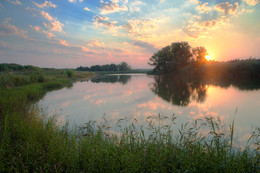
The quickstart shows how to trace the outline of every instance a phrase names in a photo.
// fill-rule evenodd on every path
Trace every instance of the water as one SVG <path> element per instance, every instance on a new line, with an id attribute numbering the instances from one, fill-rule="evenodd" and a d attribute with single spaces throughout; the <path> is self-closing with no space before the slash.
<path id="1" fill-rule="evenodd" d="M 184 81 L 180 79 L 169 77 L 149 76 L 142 73 L 137 75 L 109 75 L 103 76 L 87 81 L 76 82 L 71 88 L 67 88 L 47 93 L 45 97 L 40 101 L 40 105 L 45 106 L 51 115 L 56 114 L 59 122 L 62 123 L 69 121 L 70 125 L 82 125 L 90 120 L 100 122 L 104 116 L 110 122 L 115 123 L 120 119 L 126 117 L 129 119 L 137 119 L 139 123 L 143 123 L 150 116 L 155 116 L 159 114 L 169 116 L 175 114 L 177 118 L 175 122 L 178 125 L 197 119 L 203 119 L 207 117 L 219 118 L 224 124 L 231 124 L 234 118 L 235 124 L 235 139 L 236 145 L 245 144 L 250 135 L 250 133 L 254 127 L 259 127 L 260 123 L 260 86 L 249 84 L 234 84 L 224 81 L 212 81 L 208 82 L 202 81 Z"/>

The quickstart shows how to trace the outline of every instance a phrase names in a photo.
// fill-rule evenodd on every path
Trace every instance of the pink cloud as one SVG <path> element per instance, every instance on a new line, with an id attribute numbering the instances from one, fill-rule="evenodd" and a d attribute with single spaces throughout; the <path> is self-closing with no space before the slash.
<path id="1" fill-rule="evenodd" d="M 6 0 L 9 2 L 15 5 L 22 5 L 22 3 L 18 0 Z"/>
<path id="2" fill-rule="evenodd" d="M 104 100 L 100 99 L 95 102 L 96 105 L 105 104 L 107 102 Z"/>
<path id="3" fill-rule="evenodd" d="M 104 43 L 97 40 L 91 40 L 88 44 L 88 46 L 93 47 L 99 47 L 104 46 Z"/>
<path id="4" fill-rule="evenodd" d="M 123 11 L 128 11 L 128 9 L 125 5 L 119 6 L 118 4 L 118 0 L 110 0 L 113 2 L 105 2 L 102 0 L 99 2 L 101 3 L 101 7 L 99 8 L 100 10 L 100 14 L 106 14 L 118 12 Z"/>
<path id="5" fill-rule="evenodd" d="M 69 46 L 66 40 L 58 40 L 59 44 L 63 45 L 64 46 Z"/>
<path id="6" fill-rule="evenodd" d="M 91 10 L 87 7 L 85 7 L 84 9 L 85 11 L 89 11 Z"/>
<path id="7" fill-rule="evenodd" d="M 50 32 L 43 30 L 42 31 L 40 26 L 35 26 L 29 25 L 29 27 L 33 29 L 33 30 L 37 32 L 41 32 L 47 36 L 47 38 L 57 37 L 55 36 L 57 35 L 55 35 Z"/>
<path id="8" fill-rule="evenodd" d="M 35 2 L 32 3 L 34 4 L 38 7 L 41 8 L 48 7 L 46 8 L 50 7 L 54 8 L 58 7 L 50 1 L 46 1 L 42 4 L 39 4 Z"/>
<path id="9" fill-rule="evenodd" d="M 63 32 L 62 26 L 63 28 L 64 25 L 63 24 L 56 20 L 53 21 L 47 24 L 45 23 L 43 23 L 45 27 L 50 29 L 52 31 Z"/>
<path id="10" fill-rule="evenodd" d="M 54 20 L 52 16 L 48 13 L 43 11 L 41 11 L 40 14 L 46 19 L 50 21 Z"/>
<path id="11" fill-rule="evenodd" d="M 86 48 L 88 47 L 81 46 L 81 50 L 84 52 L 90 52 L 90 49 Z"/>
<path id="12" fill-rule="evenodd" d="M 28 39 L 28 37 L 26 33 L 27 33 L 27 31 L 21 30 L 19 29 L 15 26 L 9 23 L 9 21 L 12 19 L 8 18 L 4 20 L 5 21 L 1 23 L 0 26 L 0 36 L 10 36 L 15 35 L 21 37 L 25 39 Z"/>
<path id="13" fill-rule="evenodd" d="M 165 108 L 165 105 L 163 104 L 158 103 L 150 101 L 147 103 L 139 104 L 138 107 L 141 108 L 146 108 L 150 109 L 155 110 L 159 108 L 163 108 L 161 109 Z"/>

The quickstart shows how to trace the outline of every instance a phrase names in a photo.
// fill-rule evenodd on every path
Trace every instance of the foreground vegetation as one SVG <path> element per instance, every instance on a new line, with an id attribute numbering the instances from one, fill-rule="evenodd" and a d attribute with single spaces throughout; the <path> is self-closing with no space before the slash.
<path id="1" fill-rule="evenodd" d="M 191 124 L 186 124 L 180 127 L 179 132 L 174 132 L 170 126 L 174 125 L 175 116 L 167 117 L 160 116 L 147 118 L 147 128 L 137 123 L 134 118 L 127 127 L 120 127 L 125 120 L 120 118 L 117 124 L 118 128 L 117 131 L 110 129 L 109 124 L 105 121 L 100 124 L 90 122 L 79 128 L 72 129 L 68 129 L 68 125 L 62 126 L 58 126 L 54 118 L 47 118 L 41 110 L 37 108 L 36 102 L 48 91 L 62 87 L 70 84 L 71 79 L 75 79 L 79 77 L 88 77 L 92 75 L 88 73 L 77 73 L 72 71 L 58 70 L 53 69 L 48 71 L 41 69 L 40 72 L 35 70 L 33 75 L 26 70 L 18 73 L 13 71 L 1 74 L 0 105 L 0 172 L 259 172 L 259 128 L 252 135 L 248 144 L 243 151 L 235 150 L 233 146 L 233 133 L 234 123 L 225 135 L 220 121 L 210 118 L 203 121 L 199 120 Z M 200 133 L 202 128 L 206 128 L 207 134 Z"/>

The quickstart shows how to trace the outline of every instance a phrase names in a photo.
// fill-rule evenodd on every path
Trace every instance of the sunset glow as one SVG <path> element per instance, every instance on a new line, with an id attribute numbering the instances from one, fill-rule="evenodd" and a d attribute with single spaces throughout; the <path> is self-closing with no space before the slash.
<path id="1" fill-rule="evenodd" d="M 245 58 L 252 57 L 259 58 L 260 52 L 260 24 L 260 9 L 259 0 L 236 0 L 232 1 L 226 0 L 217 1 L 203 0 L 124 0 L 50 0 L 46 1 L 38 0 L 1 0 L 0 5 L 0 57 L 1 63 L 9 63 L 28 64 L 43 67 L 70 67 L 74 68 L 82 65 L 88 66 L 96 64 L 119 63 L 123 61 L 127 62 L 134 68 L 151 68 L 148 64 L 149 58 L 156 52 L 162 48 L 174 42 L 183 41 L 187 41 L 193 47 L 203 46 L 208 50 L 214 50 L 214 60 L 223 61 L 238 58 Z"/>
<path id="2" fill-rule="evenodd" d="M 210 61 L 211 60 L 211 56 L 210 55 L 206 55 L 205 57 L 207 61 Z"/>

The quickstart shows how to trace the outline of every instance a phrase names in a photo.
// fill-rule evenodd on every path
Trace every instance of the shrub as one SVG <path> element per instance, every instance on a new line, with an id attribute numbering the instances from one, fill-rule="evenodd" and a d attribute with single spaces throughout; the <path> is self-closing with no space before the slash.
<path id="1" fill-rule="evenodd" d="M 66 73 L 67 77 L 72 78 L 73 76 L 73 72 L 70 70 L 66 70 Z"/>

